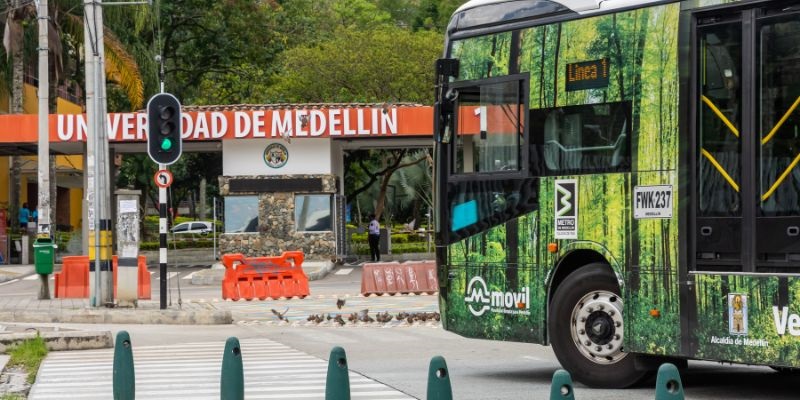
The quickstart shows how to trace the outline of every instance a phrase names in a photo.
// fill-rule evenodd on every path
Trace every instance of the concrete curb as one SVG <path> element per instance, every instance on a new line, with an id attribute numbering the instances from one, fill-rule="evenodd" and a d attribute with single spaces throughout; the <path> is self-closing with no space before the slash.
<path id="1" fill-rule="evenodd" d="M 46 311 L 20 310 L 0 311 L 0 321 L 14 322 L 65 323 L 121 324 L 155 324 L 178 325 L 219 325 L 232 324 L 233 320 L 231 312 L 227 310 L 199 311 L 167 310 L 91 310 L 87 309 L 77 310 L 62 309 Z"/>
<path id="2" fill-rule="evenodd" d="M 334 269 L 335 265 L 332 261 L 325 261 L 321 262 L 324 263 L 322 267 L 317 269 L 312 270 L 307 272 L 307 276 L 310 281 L 322 279 Z"/>
<path id="3" fill-rule="evenodd" d="M 102 331 L 98 332 L 86 331 L 60 331 L 58 332 L 39 332 L 38 335 L 44 339 L 47 349 L 51 351 L 63 351 L 97 349 L 113 348 L 113 338 L 110 331 Z M 32 332 L 17 333 L 0 335 L 0 353 L 5 353 L 10 346 L 16 345 L 22 341 L 35 338 L 38 332 Z"/>

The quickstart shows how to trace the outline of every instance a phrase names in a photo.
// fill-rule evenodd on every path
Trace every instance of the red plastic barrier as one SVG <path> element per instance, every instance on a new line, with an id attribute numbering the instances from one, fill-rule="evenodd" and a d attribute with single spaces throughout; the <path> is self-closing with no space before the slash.
<path id="1" fill-rule="evenodd" d="M 88 256 L 65 256 L 62 260 L 62 268 L 60 272 L 55 273 L 55 298 L 89 298 L 89 260 Z"/>
<path id="2" fill-rule="evenodd" d="M 309 295 L 308 279 L 302 268 L 304 254 L 299 251 L 284 252 L 281 256 L 261 257 L 245 257 L 241 254 L 225 254 L 222 258 L 222 263 L 226 269 L 222 284 L 222 299 L 231 299 L 235 301 L 241 299 L 249 301 L 257 298 L 261 300 L 298 297 L 303 298 Z"/>
<path id="3" fill-rule="evenodd" d="M 60 272 L 55 273 L 55 298 L 89 298 L 89 260 L 88 256 L 65 256 L 62 260 L 62 268 Z M 139 299 L 151 299 L 151 282 L 150 275 L 147 269 L 145 256 L 138 256 L 138 285 L 137 290 Z M 116 254 L 112 259 L 114 294 L 116 298 L 118 259 Z"/>
<path id="4" fill-rule="evenodd" d="M 365 263 L 363 266 L 361 288 L 362 295 L 368 296 L 374 294 L 380 295 L 387 294 L 391 295 L 412 293 L 419 294 L 425 293 L 432 294 L 438 292 L 438 281 L 436 271 L 436 265 L 434 261 L 408 261 L 402 264 L 396 262 L 376 263 Z"/>

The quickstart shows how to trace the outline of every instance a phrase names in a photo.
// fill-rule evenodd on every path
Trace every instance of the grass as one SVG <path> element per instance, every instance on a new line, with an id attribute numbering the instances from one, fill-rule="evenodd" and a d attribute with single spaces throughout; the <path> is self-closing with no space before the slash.
<path id="1" fill-rule="evenodd" d="M 42 361 L 48 353 L 44 340 L 39 336 L 26 340 L 16 346 L 9 352 L 10 358 L 8 366 L 18 366 L 24 368 L 28 374 L 27 379 L 28 383 L 32 384 L 35 380 L 39 367 Z M 4 398 L 1 400 L 7 400 Z"/>
<path id="2" fill-rule="evenodd" d="M 25 400 L 25 397 L 15 394 L 3 394 L 5 395 L 0 395 L 0 400 Z"/>

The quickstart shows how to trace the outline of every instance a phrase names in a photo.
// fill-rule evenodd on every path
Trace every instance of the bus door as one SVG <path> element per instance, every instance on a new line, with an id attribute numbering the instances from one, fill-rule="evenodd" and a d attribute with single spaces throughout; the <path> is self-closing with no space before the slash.
<path id="1" fill-rule="evenodd" d="M 776 272 L 800 272 L 800 106 L 800 6 L 780 4 L 776 6 L 726 9 L 714 14 L 700 14 L 694 20 L 694 119 L 695 123 L 693 220 L 695 270 L 705 271 Z"/>

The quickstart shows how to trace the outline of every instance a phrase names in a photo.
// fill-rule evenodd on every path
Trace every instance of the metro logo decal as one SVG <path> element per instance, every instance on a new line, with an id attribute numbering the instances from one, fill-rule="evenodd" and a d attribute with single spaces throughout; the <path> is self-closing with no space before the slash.
<path id="1" fill-rule="evenodd" d="M 555 214 L 555 222 L 554 235 L 556 239 L 576 239 L 578 226 L 577 211 L 578 201 L 577 180 L 556 180 L 554 184 L 554 189 L 555 196 L 554 200 Z"/>

